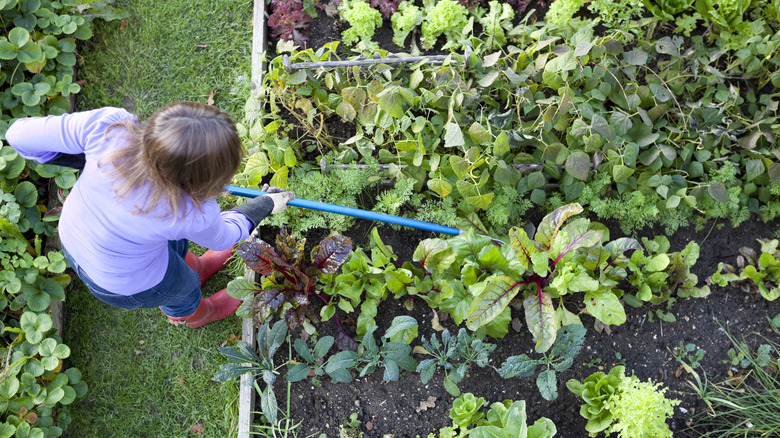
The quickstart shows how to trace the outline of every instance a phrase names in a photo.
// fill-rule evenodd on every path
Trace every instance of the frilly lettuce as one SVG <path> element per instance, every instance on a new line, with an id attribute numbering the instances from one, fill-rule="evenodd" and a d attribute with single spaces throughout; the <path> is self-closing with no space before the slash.
<path id="1" fill-rule="evenodd" d="M 422 25 L 422 45 L 424 49 L 432 49 L 439 36 L 445 35 L 448 41 L 443 48 L 449 48 L 456 49 L 461 47 L 463 38 L 462 32 L 468 21 L 466 8 L 452 0 L 441 0 L 434 6 L 428 10 L 424 21 Z"/>
<path id="2" fill-rule="evenodd" d="M 346 30 L 342 33 L 342 40 L 345 45 L 350 46 L 359 42 L 363 44 L 365 49 L 373 49 L 378 48 L 378 43 L 371 41 L 376 29 L 382 25 L 382 15 L 378 10 L 374 9 L 367 3 L 363 0 L 343 0 L 339 7 L 339 10 L 342 18 L 349 22 L 350 28 Z"/>

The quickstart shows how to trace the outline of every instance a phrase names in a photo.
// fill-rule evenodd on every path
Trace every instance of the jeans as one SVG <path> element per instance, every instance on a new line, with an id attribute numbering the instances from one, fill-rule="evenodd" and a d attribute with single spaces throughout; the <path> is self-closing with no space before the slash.
<path id="1" fill-rule="evenodd" d="M 125 309 L 148 308 L 159 307 L 169 317 L 180 317 L 187 316 L 195 312 L 200 303 L 202 297 L 199 278 L 198 274 L 186 264 L 185 257 L 188 251 L 189 243 L 186 239 L 175 241 L 169 241 L 169 255 L 168 266 L 164 277 L 156 286 L 132 295 L 122 295 L 111 292 L 95 284 L 74 260 L 63 246 L 63 251 L 68 262 L 89 290 L 95 297 L 108 304 Z"/>

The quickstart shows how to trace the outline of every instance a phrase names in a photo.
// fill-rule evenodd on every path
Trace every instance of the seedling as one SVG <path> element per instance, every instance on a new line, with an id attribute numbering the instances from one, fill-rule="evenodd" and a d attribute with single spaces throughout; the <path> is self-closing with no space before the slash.
<path id="1" fill-rule="evenodd" d="M 546 367 L 537 377 L 537 385 L 543 398 L 547 400 L 554 400 L 558 397 L 557 386 L 557 372 L 563 372 L 572 366 L 574 357 L 579 353 L 583 344 L 586 331 L 582 325 L 572 324 L 560 328 L 557 333 L 556 340 L 551 349 L 549 354 L 545 354 L 539 359 L 532 359 L 524 354 L 509 357 L 497 371 L 503 378 L 522 377 L 529 377 L 534 375 L 538 365 Z"/>
<path id="2" fill-rule="evenodd" d="M 457 396 L 461 393 L 457 386 L 464 378 L 471 363 L 475 363 L 483 369 L 488 363 L 488 357 L 497 347 L 493 344 L 483 342 L 484 330 L 481 330 L 470 336 L 466 329 L 461 328 L 457 336 L 452 336 L 447 329 L 441 333 L 441 343 L 434 333 L 429 341 L 422 337 L 422 347 L 424 352 L 434 357 L 433 359 L 425 359 L 418 364 L 417 370 L 421 375 L 422 384 L 426 384 L 433 375 L 437 367 L 441 367 L 445 370 L 444 387 L 452 395 Z"/>

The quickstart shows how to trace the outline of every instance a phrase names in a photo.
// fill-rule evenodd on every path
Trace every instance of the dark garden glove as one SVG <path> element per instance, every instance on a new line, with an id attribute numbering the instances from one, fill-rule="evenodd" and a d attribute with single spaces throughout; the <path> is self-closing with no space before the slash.
<path id="1" fill-rule="evenodd" d="M 288 207 L 287 203 L 295 198 L 294 193 L 277 187 L 270 187 L 266 184 L 260 189 L 268 194 L 260 196 L 232 209 L 241 213 L 251 222 L 254 228 L 266 217 L 271 214 L 275 214 L 283 211 Z"/>

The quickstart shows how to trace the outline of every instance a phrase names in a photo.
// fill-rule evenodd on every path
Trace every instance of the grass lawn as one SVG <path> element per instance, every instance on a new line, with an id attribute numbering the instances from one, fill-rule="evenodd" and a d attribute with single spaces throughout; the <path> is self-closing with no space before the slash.
<path id="1" fill-rule="evenodd" d="M 214 105 L 236 116 L 240 114 L 247 99 L 251 67 L 252 25 L 253 0 L 118 0 L 115 6 L 130 13 L 128 19 L 106 23 L 95 20 L 95 35 L 79 50 L 80 60 L 77 79 L 84 82 L 81 93 L 76 96 L 78 110 L 92 109 L 108 105 L 122 107 L 144 119 L 157 109 L 171 102 L 186 100 L 206 103 L 212 91 Z"/>
<path id="2" fill-rule="evenodd" d="M 68 408 L 73 420 L 68 429 L 68 436 L 81 438 L 146 437 L 227 437 L 236 435 L 238 411 L 238 382 L 219 383 L 210 380 L 220 363 L 226 362 L 216 349 L 232 335 L 241 337 L 241 321 L 236 316 L 196 329 L 170 325 L 159 309 L 122 310 L 102 303 L 91 295 L 78 280 L 77 285 L 67 295 L 65 340 L 71 349 L 71 365 L 80 369 L 89 387 L 88 394 Z M 208 295 L 229 280 L 229 275 L 220 274 L 207 285 L 204 295 Z"/>
<path id="3" fill-rule="evenodd" d="M 89 387 L 88 395 L 67 408 L 73 418 L 67 436 L 80 438 L 147 437 L 226 437 L 237 435 L 238 382 L 220 383 L 211 381 L 211 377 L 224 360 L 216 349 L 232 336 L 241 336 L 241 321 L 234 317 L 196 329 L 170 325 L 159 309 L 121 310 L 104 304 L 92 296 L 77 278 L 66 299 L 65 341 L 71 348 L 70 365 L 80 368 Z M 131 14 L 125 21 L 95 22 L 94 37 L 80 47 L 77 79 L 85 81 L 77 98 L 77 111 L 107 106 L 124 107 L 144 120 L 154 111 L 171 102 L 189 100 L 208 103 L 213 92 L 213 104 L 239 119 L 249 93 L 249 78 L 251 70 L 252 14 L 253 0 L 119 0 L 115 5 Z M 232 276 L 224 272 L 211 280 L 204 290 L 206 296 L 225 286 Z"/>

